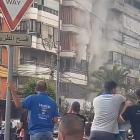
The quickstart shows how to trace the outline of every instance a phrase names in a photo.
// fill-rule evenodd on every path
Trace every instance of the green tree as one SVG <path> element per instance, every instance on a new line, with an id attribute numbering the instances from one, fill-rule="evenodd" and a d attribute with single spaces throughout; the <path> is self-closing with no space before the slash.
<path id="1" fill-rule="evenodd" d="M 101 66 L 99 69 L 99 70 L 96 71 L 92 74 L 93 78 L 93 82 L 95 91 L 98 92 L 96 91 L 100 92 L 103 86 L 104 82 L 111 80 L 113 80 L 117 83 L 120 88 L 121 89 L 125 89 L 123 90 L 127 91 L 128 87 L 126 80 L 126 79 L 128 75 L 129 73 L 130 75 L 130 70 L 126 68 L 116 65 L 114 65 L 111 69 L 105 66 Z"/>
<path id="2" fill-rule="evenodd" d="M 23 93 L 25 97 L 30 95 L 35 94 L 35 90 L 36 82 L 38 80 L 34 79 L 29 80 L 26 84 L 25 84 L 23 89 Z M 46 80 L 47 85 L 47 89 L 49 96 L 51 96 L 54 100 L 55 98 L 55 85 L 54 81 L 48 80 Z"/>
<path id="3" fill-rule="evenodd" d="M 29 80 L 24 86 L 23 89 L 23 93 L 25 97 L 30 95 L 35 94 L 35 92 L 36 80 L 34 79 Z"/>

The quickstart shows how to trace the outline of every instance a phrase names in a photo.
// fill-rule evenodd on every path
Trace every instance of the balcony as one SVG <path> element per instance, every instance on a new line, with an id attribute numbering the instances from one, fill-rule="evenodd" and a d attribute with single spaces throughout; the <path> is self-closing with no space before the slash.
<path id="1" fill-rule="evenodd" d="M 71 32 L 78 34 L 80 33 L 81 28 L 75 25 L 69 24 L 63 24 L 62 27 L 62 31 Z"/>
<path id="2" fill-rule="evenodd" d="M 41 5 L 40 5 L 38 9 L 39 9 L 38 12 L 38 19 L 37 17 L 38 21 L 39 21 L 43 23 L 45 23 L 49 25 L 51 25 L 55 27 L 58 27 L 58 19 L 59 21 L 58 15 L 58 11 L 56 11 L 47 7 L 45 7 Z"/>
<path id="3" fill-rule="evenodd" d="M 34 7 L 32 7 L 25 13 L 27 14 L 25 14 L 23 19 L 33 19 L 37 20 L 38 14 L 38 8 Z"/>
<path id="4" fill-rule="evenodd" d="M 64 82 L 72 83 L 82 85 L 87 85 L 87 76 L 85 74 L 77 72 L 77 73 L 74 71 L 70 71 L 72 72 L 64 72 L 61 77 Z"/>
<path id="5" fill-rule="evenodd" d="M 140 19 L 140 10 L 133 6 L 124 2 L 123 0 L 116 0 L 112 2 L 112 6 L 111 7 L 112 9 L 117 11 L 120 12 L 125 13 L 125 14 L 130 16 L 138 20 Z"/>
<path id="6" fill-rule="evenodd" d="M 52 72 L 51 68 L 52 68 L 50 65 L 42 63 L 38 63 L 32 60 L 25 60 L 21 59 L 20 62 L 20 63 L 17 68 L 14 68 L 14 73 L 15 73 L 20 76 L 34 77 L 39 78 L 44 78 L 49 79 L 50 77 L 51 72 Z"/>
<path id="7" fill-rule="evenodd" d="M 91 2 L 78 0 L 63 0 L 62 5 L 67 6 L 71 6 L 77 8 L 78 8 L 85 11 L 85 9 L 88 9 L 90 13 L 91 10 L 92 12 L 92 6 Z"/>
<path id="8" fill-rule="evenodd" d="M 66 51 L 61 51 L 60 54 L 61 57 L 72 57 L 72 58 L 76 56 L 76 52 L 75 51 L 65 50 Z"/>

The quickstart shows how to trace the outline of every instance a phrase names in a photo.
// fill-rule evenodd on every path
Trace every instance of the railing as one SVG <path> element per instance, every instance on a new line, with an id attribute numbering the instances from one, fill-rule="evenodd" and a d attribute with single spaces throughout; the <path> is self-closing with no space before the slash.
<path id="1" fill-rule="evenodd" d="M 50 64 L 39 63 L 35 60 L 32 60 L 20 59 L 20 64 L 22 65 L 27 64 L 34 65 L 38 67 L 49 68 L 53 68 L 54 66 Z"/>

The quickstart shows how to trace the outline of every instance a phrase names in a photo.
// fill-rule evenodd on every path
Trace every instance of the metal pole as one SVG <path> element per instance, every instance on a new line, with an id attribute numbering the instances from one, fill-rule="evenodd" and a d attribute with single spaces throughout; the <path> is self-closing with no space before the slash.
<path id="1" fill-rule="evenodd" d="M 6 104 L 5 119 L 5 127 L 4 140 L 10 140 L 10 124 L 11 120 L 10 122 L 11 118 L 11 96 L 9 88 L 7 88 L 6 100 Z M 12 46 L 8 46 L 10 47 L 7 47 L 8 51 L 8 75 L 7 82 L 9 85 L 12 80 L 13 65 L 13 56 L 14 48 Z"/>
<path id="2" fill-rule="evenodd" d="M 57 72 L 56 87 L 56 102 L 59 108 L 60 106 L 59 102 L 60 96 L 60 53 L 61 49 L 60 42 L 60 31 L 61 27 L 59 26 L 61 26 L 60 22 L 60 18 L 61 4 L 60 0 L 59 1 L 59 8 L 58 23 L 58 42 L 57 57 Z"/>

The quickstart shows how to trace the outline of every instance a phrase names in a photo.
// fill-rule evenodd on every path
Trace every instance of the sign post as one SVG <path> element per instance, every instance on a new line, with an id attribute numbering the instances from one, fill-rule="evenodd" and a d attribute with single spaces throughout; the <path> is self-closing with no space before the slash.
<path id="1" fill-rule="evenodd" d="M 11 96 L 9 88 L 7 88 L 6 101 L 6 105 L 5 120 L 5 127 L 4 140 L 10 140 L 10 134 L 11 120 L 10 122 L 11 118 Z M 14 50 L 13 52 L 14 48 L 11 46 L 9 46 L 8 49 L 8 77 L 7 81 L 9 85 L 12 80 L 13 66 L 13 56 Z"/>
<path id="2" fill-rule="evenodd" d="M 13 66 L 13 58 L 14 50 L 14 46 L 31 46 L 31 36 L 26 34 L 22 34 L 8 33 L 1 32 L 0 35 L 0 45 L 7 45 L 8 55 L 8 77 L 7 81 L 8 85 L 12 80 Z M 11 115 L 11 97 L 9 88 L 7 88 L 6 100 L 6 104 L 5 121 L 5 127 L 4 140 L 10 140 L 10 133 L 11 121 L 10 123 Z"/>
<path id="3" fill-rule="evenodd" d="M 10 31 L 14 31 L 21 20 L 25 13 L 33 2 L 33 0 L 0 0 L 0 8 L 10 30 Z M 21 36 L 23 35 L 18 36 L 14 34 L 6 33 L 4 34 L 0 33 L 0 45 L 9 45 L 8 50 L 8 77 L 7 81 L 9 85 L 12 80 L 13 64 L 13 56 L 14 50 L 13 46 L 30 46 L 30 37 L 26 36 Z M 7 89 L 6 100 L 6 105 L 5 122 L 5 129 L 4 140 L 10 140 L 10 130 L 11 108 L 11 97 L 9 89 Z"/>

